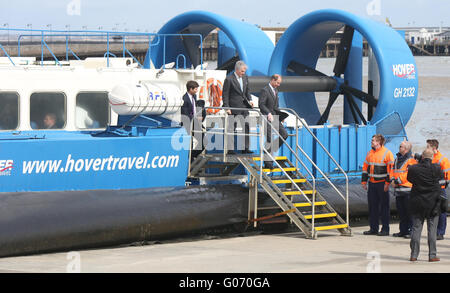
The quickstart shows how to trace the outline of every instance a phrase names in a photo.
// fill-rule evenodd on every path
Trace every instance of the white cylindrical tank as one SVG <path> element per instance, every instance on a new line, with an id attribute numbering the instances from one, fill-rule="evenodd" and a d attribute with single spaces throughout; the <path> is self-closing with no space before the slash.
<path id="1" fill-rule="evenodd" d="M 119 115 L 126 115 L 147 114 L 156 115 L 176 113 L 183 104 L 182 94 L 179 88 L 175 84 L 165 83 L 156 85 L 150 82 L 142 82 L 138 84 L 121 84 L 114 87 L 108 94 L 110 104 L 112 109 Z"/>

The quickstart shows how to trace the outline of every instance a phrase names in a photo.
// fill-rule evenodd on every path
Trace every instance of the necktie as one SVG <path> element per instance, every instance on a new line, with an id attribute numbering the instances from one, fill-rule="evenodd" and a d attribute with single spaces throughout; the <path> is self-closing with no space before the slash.
<path id="1" fill-rule="evenodd" d="M 192 114 L 195 115 L 195 101 L 196 95 L 194 95 L 196 94 L 192 95 L 192 102 L 191 100 L 192 108 Z"/>
<path id="2" fill-rule="evenodd" d="M 242 77 L 238 78 L 238 79 L 242 93 L 243 91 L 243 84 Z"/>

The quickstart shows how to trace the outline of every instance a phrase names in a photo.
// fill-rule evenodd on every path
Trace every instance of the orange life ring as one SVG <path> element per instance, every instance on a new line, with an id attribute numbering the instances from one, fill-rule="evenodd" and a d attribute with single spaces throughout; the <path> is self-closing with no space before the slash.
<path id="1" fill-rule="evenodd" d="M 215 79 L 210 77 L 207 81 L 207 83 L 206 87 L 208 91 L 209 101 L 209 106 L 212 107 L 220 107 L 222 102 L 222 98 L 223 86 L 222 82 L 220 80 L 216 80 L 216 85 L 215 83 Z M 221 110 L 219 109 L 208 109 L 207 112 L 209 114 L 213 114 L 217 113 Z"/>
<path id="2" fill-rule="evenodd" d="M 199 99 L 204 99 L 204 86 L 202 86 L 201 88 L 200 86 L 199 95 Z"/>

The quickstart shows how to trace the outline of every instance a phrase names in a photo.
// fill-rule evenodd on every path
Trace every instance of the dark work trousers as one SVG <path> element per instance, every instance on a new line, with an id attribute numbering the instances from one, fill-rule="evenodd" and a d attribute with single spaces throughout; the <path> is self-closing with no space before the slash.
<path id="1" fill-rule="evenodd" d="M 429 259 L 437 257 L 436 240 L 436 231 L 437 227 L 436 223 L 438 220 L 438 215 L 434 216 L 436 217 L 424 218 L 417 216 L 412 216 L 413 225 L 411 235 L 410 247 L 411 249 L 411 258 L 417 258 L 419 254 L 420 250 L 420 240 L 424 222 L 426 220 L 427 222 L 427 229 L 428 233 L 427 233 L 429 252 Z"/>
<path id="2" fill-rule="evenodd" d="M 374 183 L 368 182 L 368 202 L 369 214 L 370 230 L 374 232 L 378 232 L 379 228 L 379 221 L 381 218 L 382 227 L 381 231 L 389 233 L 390 208 L 389 203 L 389 191 L 384 192 L 384 188 L 385 182 Z"/>
<path id="3" fill-rule="evenodd" d="M 411 215 L 410 215 L 408 206 L 409 204 L 410 192 L 408 191 L 397 191 L 396 189 L 395 193 L 396 201 L 396 206 L 398 214 L 400 221 L 399 225 L 400 233 L 401 235 L 405 235 L 410 234 L 412 226 L 412 220 Z"/>
<path id="4" fill-rule="evenodd" d="M 439 218 L 439 220 L 437 228 L 437 235 L 445 235 L 445 232 L 447 224 L 447 214 L 445 211 L 444 213 L 440 213 Z M 445 189 L 442 189 L 441 194 L 442 197 L 447 198 L 447 195 Z"/>

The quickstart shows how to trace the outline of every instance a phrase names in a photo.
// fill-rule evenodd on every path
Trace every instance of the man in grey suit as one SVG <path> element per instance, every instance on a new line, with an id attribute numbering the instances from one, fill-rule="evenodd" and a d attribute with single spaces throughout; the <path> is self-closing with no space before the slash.
<path id="1" fill-rule="evenodd" d="M 276 152 L 283 143 L 283 141 L 278 137 L 272 144 L 272 126 L 276 129 L 280 135 L 284 140 L 289 136 L 282 124 L 282 120 L 285 118 L 280 118 L 279 114 L 282 113 L 279 109 L 278 88 L 282 82 L 282 78 L 279 74 L 275 74 L 271 76 L 269 84 L 264 87 L 261 91 L 259 99 L 259 107 L 262 114 L 265 115 L 270 124 L 267 123 L 265 127 L 267 132 L 266 141 L 267 141 L 266 146 L 267 151 L 272 154 Z M 273 169 L 273 164 L 269 157 L 265 155 L 265 163 L 264 161 L 265 168 Z"/>
<path id="2" fill-rule="evenodd" d="M 242 108 L 252 108 L 253 104 L 249 90 L 248 82 L 248 78 L 246 74 L 247 66 L 242 60 L 235 63 L 235 72 L 227 76 L 224 82 L 222 97 L 223 97 L 223 107 Z M 250 114 L 247 110 L 227 110 L 229 121 L 227 129 L 227 133 L 234 133 L 238 122 L 239 121 L 245 133 L 245 143 L 243 152 L 241 153 L 248 154 L 254 153 L 249 150 L 250 140 L 248 135 L 250 127 L 248 122 L 245 118 Z M 228 154 L 235 154 L 234 150 L 234 135 L 230 135 L 227 137 L 228 141 L 227 146 L 228 150 Z"/>

